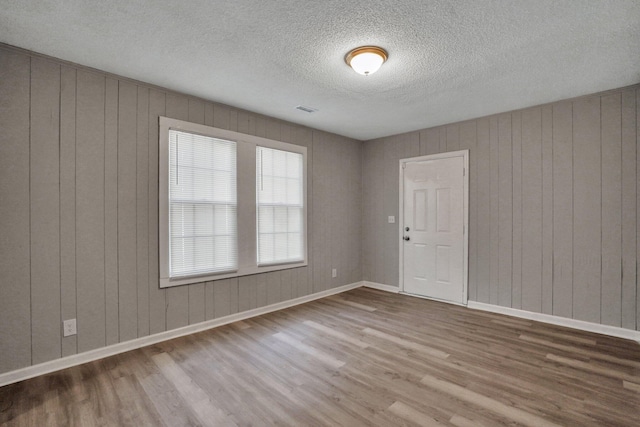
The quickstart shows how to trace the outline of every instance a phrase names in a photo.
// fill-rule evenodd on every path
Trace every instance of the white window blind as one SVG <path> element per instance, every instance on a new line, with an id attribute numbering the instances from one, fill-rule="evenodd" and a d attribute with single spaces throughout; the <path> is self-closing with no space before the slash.
<path id="1" fill-rule="evenodd" d="M 256 150 L 257 204 L 257 260 L 259 265 L 293 262 L 304 260 L 304 224 L 303 220 L 304 204 L 304 195 L 303 154 L 258 146 Z"/>
<path id="2" fill-rule="evenodd" d="M 170 277 L 181 277 L 236 270 L 238 265 L 237 246 L 237 211 L 236 146 L 235 142 L 169 129 L 169 257 Z"/>

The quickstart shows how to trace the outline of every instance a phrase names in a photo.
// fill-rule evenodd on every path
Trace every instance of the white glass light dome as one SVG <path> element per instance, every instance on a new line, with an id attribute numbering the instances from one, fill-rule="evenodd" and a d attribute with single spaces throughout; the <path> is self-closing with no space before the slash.
<path id="1" fill-rule="evenodd" d="M 357 73 L 364 75 L 369 75 L 375 73 L 387 59 L 388 56 L 386 51 L 381 48 L 373 46 L 366 46 L 357 48 L 348 53 L 345 58 L 346 63 L 352 67 Z"/>

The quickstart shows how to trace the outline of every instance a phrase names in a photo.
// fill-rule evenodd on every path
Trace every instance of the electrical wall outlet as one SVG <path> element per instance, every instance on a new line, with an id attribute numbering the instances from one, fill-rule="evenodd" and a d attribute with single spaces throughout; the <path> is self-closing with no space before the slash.
<path id="1" fill-rule="evenodd" d="M 76 319 L 74 318 L 75 319 L 71 319 L 63 321 L 63 336 L 65 337 L 72 336 L 77 334 Z"/>
<path id="2" fill-rule="evenodd" d="M 337 276 L 337 270 L 338 269 L 334 268 L 332 270 L 332 278 L 336 278 Z"/>
<path id="3" fill-rule="evenodd" d="M 388 223 L 395 223 L 395 216 L 388 216 Z"/>

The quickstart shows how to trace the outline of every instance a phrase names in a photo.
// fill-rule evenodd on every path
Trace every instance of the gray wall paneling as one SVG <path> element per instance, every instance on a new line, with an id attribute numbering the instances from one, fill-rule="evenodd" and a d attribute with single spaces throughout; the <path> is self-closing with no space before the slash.
<path id="1" fill-rule="evenodd" d="M 477 134 L 478 194 L 478 236 L 480 251 L 479 249 L 478 256 L 477 301 L 486 303 L 490 303 L 490 253 L 491 231 L 491 174 L 489 130 L 489 119 L 481 119 L 477 121 Z"/>
<path id="2" fill-rule="evenodd" d="M 499 183 L 498 194 L 499 198 L 498 231 L 498 305 L 508 306 L 512 300 L 512 273 L 513 219 L 512 194 L 513 190 L 512 167 L 512 141 L 511 114 L 506 114 L 498 117 L 498 161 Z"/>
<path id="3" fill-rule="evenodd" d="M 382 246 L 377 244 L 378 235 L 384 226 L 383 218 L 385 214 L 381 205 L 382 197 L 376 197 L 377 189 L 381 188 L 382 167 L 381 142 L 371 141 L 373 142 L 367 142 L 363 151 L 363 170 L 362 174 L 363 188 L 363 210 L 362 208 L 363 228 L 367 231 L 362 234 L 362 256 L 363 280 L 382 283 L 378 271 L 378 263 Z"/>
<path id="4" fill-rule="evenodd" d="M 147 225 L 149 221 L 148 201 L 149 195 L 149 149 L 148 145 L 149 137 L 149 89 L 138 85 L 137 92 L 137 101 L 136 156 L 136 254 L 137 308 L 137 337 L 148 336 L 150 332 L 149 295 L 149 238 Z"/>
<path id="5" fill-rule="evenodd" d="M 602 126 L 601 131 L 602 143 L 602 199 L 601 203 L 602 215 L 602 237 L 601 306 L 601 323 L 614 326 L 621 326 L 622 256 L 622 183 L 621 108 L 621 92 L 607 96 L 603 96 L 601 100 L 601 114 Z"/>
<path id="6" fill-rule="evenodd" d="M 542 122 L 541 107 L 522 111 L 522 185 L 523 203 L 522 207 L 523 219 L 523 230 L 522 239 L 523 243 L 522 258 L 522 309 L 535 312 L 541 312 L 542 304 Z"/>
<path id="7" fill-rule="evenodd" d="M 213 283 L 213 294 L 214 314 L 214 318 L 218 318 L 239 312 L 238 311 L 238 278 L 231 278 L 215 281 Z"/>
<path id="8" fill-rule="evenodd" d="M 148 286 L 149 292 L 149 321 L 151 334 L 158 333 L 166 330 L 166 300 L 165 296 L 166 290 L 159 288 L 159 273 L 158 200 L 158 169 L 159 165 L 158 140 L 158 116 L 165 116 L 165 109 L 166 97 L 165 93 L 152 89 L 149 94 L 149 106 L 148 159 L 149 165 L 148 214 L 149 262 Z"/>
<path id="9" fill-rule="evenodd" d="M 442 151 L 455 151 L 459 150 L 460 146 L 459 135 L 460 130 L 458 125 L 451 125 L 446 127 L 446 150 Z"/>
<path id="10" fill-rule="evenodd" d="M 284 270 L 280 272 L 281 276 L 281 285 L 280 287 L 281 291 L 280 296 L 280 300 L 283 301 L 288 300 L 293 298 L 292 293 L 292 278 L 291 274 L 292 270 Z"/>
<path id="11" fill-rule="evenodd" d="M 554 222 L 553 231 L 553 276 L 554 282 L 553 303 L 553 314 L 558 316 L 572 318 L 573 314 L 573 186 L 573 102 L 561 102 L 553 105 L 553 205 Z"/>
<path id="12" fill-rule="evenodd" d="M 640 137 L 640 88 L 636 92 L 636 163 L 636 188 L 638 191 L 638 169 L 640 169 L 640 157 L 637 150 L 637 142 Z M 636 329 L 640 329 L 640 292 L 637 285 L 637 267 L 636 269 Z M 637 214 L 640 209 L 640 198 L 636 192 L 637 207 L 636 210 L 636 232 L 640 232 L 640 220 Z M 636 256 L 640 255 L 640 238 L 636 233 Z M 637 266 L 637 257 L 636 259 L 636 268 Z"/>
<path id="13" fill-rule="evenodd" d="M 214 305 L 214 281 L 206 281 L 205 284 L 205 320 L 211 320 L 215 318 Z"/>
<path id="14" fill-rule="evenodd" d="M 468 121 L 365 142 L 363 152 L 363 278 L 394 286 L 398 267 L 386 257 L 397 253 L 397 234 L 385 231 L 387 216 L 394 213 L 397 205 L 397 191 L 387 170 L 397 171 L 397 159 L 412 136 L 418 136 L 420 154 L 434 154 L 442 150 L 470 149 L 470 203 L 469 296 L 471 300 L 632 329 L 638 329 L 640 296 L 637 290 L 638 223 L 637 212 L 639 208 L 637 172 L 639 160 L 637 154 L 639 89 L 635 86 L 584 97 Z"/>
<path id="15" fill-rule="evenodd" d="M 12 255 L 0 264 L 4 282 L 0 302 L 1 372 L 76 353 L 270 304 L 361 280 L 362 143 L 345 138 L 194 98 L 113 76 L 8 48 L 0 48 L 1 73 L 0 92 L 8 107 L 1 111 L 3 176 L 0 209 L 10 205 L 12 209 L 3 212 L 1 250 Z M 308 148 L 308 189 L 309 265 L 303 268 L 164 289 L 158 287 L 158 117 L 162 115 L 304 145 Z M 61 321 L 78 318 L 78 335 L 62 338 Z M 331 280 L 331 266 L 339 268 L 338 278 Z M 314 211 L 316 206 L 323 211 L 318 216 Z M 15 169 L 8 179 L 5 173 Z"/>
<path id="16" fill-rule="evenodd" d="M 574 202 L 573 234 L 574 244 L 574 281 L 573 306 L 574 318 L 581 320 L 599 323 L 601 319 L 601 267 L 602 257 L 601 242 L 602 238 L 601 207 L 601 188 L 600 103 L 600 97 L 587 97 L 575 101 L 573 111 L 573 129 L 574 143 L 573 148 L 574 170 L 573 180 Z"/>
<path id="17" fill-rule="evenodd" d="M 541 293 L 542 301 L 542 312 L 546 314 L 552 314 L 553 308 L 553 194 L 553 163 L 552 108 L 550 105 L 542 106 L 542 289 Z"/>
<path id="18" fill-rule="evenodd" d="M 77 307 L 78 337 L 78 351 L 82 352 L 102 347 L 106 342 L 104 279 L 105 258 L 104 252 L 104 127 L 105 87 L 106 83 L 104 75 L 87 71 L 78 71 L 77 80 L 76 163 L 76 270 L 77 298 L 80 302 Z"/>
<path id="19" fill-rule="evenodd" d="M 476 121 L 469 121 L 460 124 L 460 149 L 469 149 L 469 155 L 469 183 L 469 264 L 468 299 L 475 300 L 477 296 L 478 247 L 477 243 L 478 213 L 478 184 L 477 173 L 478 169 L 477 164 L 476 133 Z"/>
<path id="20" fill-rule="evenodd" d="M 118 81 L 107 77 L 105 91 L 105 188 L 104 201 L 105 223 L 105 306 L 106 344 L 111 345 L 119 342 L 119 292 L 118 285 L 119 281 L 118 260 L 118 111 L 119 89 Z"/>
<path id="21" fill-rule="evenodd" d="M 499 266 L 500 262 L 499 253 L 500 206 L 499 175 L 500 177 L 499 156 L 498 117 L 490 117 L 489 124 L 490 181 L 490 238 L 489 248 L 490 258 L 490 275 L 489 292 L 491 304 L 498 304 L 499 280 Z"/>
<path id="22" fill-rule="evenodd" d="M 314 239 L 312 243 L 314 268 L 313 271 L 313 292 L 319 292 L 326 289 L 328 277 L 325 267 L 327 263 L 325 259 L 328 254 L 324 254 L 321 250 L 327 240 L 329 232 L 327 225 L 327 220 L 328 212 L 325 204 L 319 204 L 314 207 L 315 211 L 312 221 L 312 229 L 321 231 Z M 314 190 L 314 198 L 325 199 L 329 193 L 331 175 L 332 171 L 329 168 L 327 175 L 323 176 L 321 168 L 317 167 L 312 172 L 312 179 Z M 315 134 L 312 146 L 312 153 L 315 164 L 325 164 L 326 150 L 319 150 L 320 146 L 315 144 Z M 267 279 L 267 302 L 274 300 L 274 293 L 280 289 L 274 289 L 270 275 Z"/>
<path id="23" fill-rule="evenodd" d="M 0 182 L 0 236 L 0 251 L 3 255 L 0 259 L 0 271 L 2 271 L 2 283 L 0 299 L 0 343 L 0 371 L 8 371 L 30 365 L 32 359 L 30 275 L 30 187 L 29 129 L 30 111 L 30 58 L 11 52 L 0 51 L 0 99 L 12 101 L 3 103 L 0 118 L 0 166 L 3 178 Z"/>
<path id="24" fill-rule="evenodd" d="M 38 363 L 53 359 L 61 356 L 60 311 L 60 261 L 59 257 L 60 237 L 59 137 L 60 77 L 60 65 L 42 58 L 33 58 L 31 62 L 31 94 L 30 173 L 30 204 L 31 208 L 30 225 L 31 276 L 32 344 L 32 363 Z"/>
<path id="25" fill-rule="evenodd" d="M 77 317 L 76 308 L 77 293 L 76 284 L 76 168 L 76 82 L 77 74 L 76 69 L 61 65 L 60 106 L 60 263 L 61 285 L 61 321 Z M 77 335 L 62 338 L 62 356 L 69 356 L 77 353 Z"/>
<path id="26" fill-rule="evenodd" d="M 637 177 L 636 173 L 637 169 L 636 102 L 636 90 L 627 90 L 622 93 L 622 133 L 621 137 L 622 165 L 622 275 L 621 304 L 621 326 L 630 329 L 636 328 L 636 312 L 634 308 L 636 304 L 637 263 L 636 256 L 636 243 L 637 239 L 636 220 L 637 211 L 636 205 Z"/>
<path id="27" fill-rule="evenodd" d="M 261 274 L 256 276 L 256 307 L 261 307 L 267 305 L 267 283 L 265 274 Z"/>
<path id="28" fill-rule="evenodd" d="M 523 228 L 522 213 L 522 113 L 519 111 L 513 113 L 511 121 L 512 133 L 512 188 L 513 192 L 512 209 L 512 235 L 513 239 L 512 246 L 512 276 L 511 307 L 520 309 L 522 305 L 522 248 L 523 246 L 522 233 Z"/>
<path id="29" fill-rule="evenodd" d="M 281 284 L 281 279 L 279 270 L 274 272 L 265 273 L 266 277 L 267 289 L 267 305 L 270 305 L 276 303 L 280 300 Z"/>
<path id="30" fill-rule="evenodd" d="M 136 338 L 138 333 L 138 319 L 137 315 L 138 303 L 137 274 L 137 194 L 137 111 L 138 95 L 137 86 L 131 83 L 121 81 L 119 85 L 118 112 L 118 236 L 119 330 L 120 341 Z"/>
<path id="31" fill-rule="evenodd" d="M 257 307 L 257 288 L 256 275 L 249 276 L 239 277 L 238 291 L 239 299 L 239 311 L 246 311 Z"/>

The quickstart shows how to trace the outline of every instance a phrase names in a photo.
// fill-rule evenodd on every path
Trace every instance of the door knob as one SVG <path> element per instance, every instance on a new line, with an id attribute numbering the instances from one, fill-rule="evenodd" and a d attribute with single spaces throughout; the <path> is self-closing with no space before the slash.
<path id="1" fill-rule="evenodd" d="M 409 241 L 410 239 L 410 237 L 409 236 L 405 236 L 402 238 L 406 241 Z"/>

